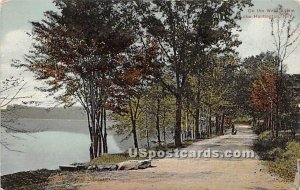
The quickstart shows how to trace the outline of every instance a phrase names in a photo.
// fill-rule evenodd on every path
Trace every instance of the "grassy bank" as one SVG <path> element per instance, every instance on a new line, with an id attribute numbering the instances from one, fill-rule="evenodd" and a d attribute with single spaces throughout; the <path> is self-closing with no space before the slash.
<path id="1" fill-rule="evenodd" d="M 254 151 L 259 155 L 261 159 L 268 161 L 267 164 L 268 168 L 271 173 L 274 173 L 279 176 L 285 180 L 290 182 L 294 180 L 295 173 L 297 169 L 296 162 L 300 157 L 300 143 L 299 138 L 291 139 L 289 135 L 284 134 L 280 134 L 278 138 L 273 138 L 270 131 L 266 131 L 261 133 L 256 140 L 253 145 L 254 147 Z"/>
<path id="2" fill-rule="evenodd" d="M 92 160 L 89 164 L 89 165 L 93 165 L 110 164 L 114 164 L 122 162 L 129 160 L 135 160 L 144 159 L 146 158 L 132 157 L 131 157 L 127 154 L 106 154 L 108 155 L 103 155 L 99 157 Z"/>

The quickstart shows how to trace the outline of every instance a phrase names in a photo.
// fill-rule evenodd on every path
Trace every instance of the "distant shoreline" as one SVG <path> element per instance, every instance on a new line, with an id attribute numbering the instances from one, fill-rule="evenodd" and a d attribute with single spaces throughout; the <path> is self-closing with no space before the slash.
<path id="1" fill-rule="evenodd" d="M 47 119 L 66 120 L 86 120 L 87 117 L 85 112 L 83 108 L 81 107 L 75 107 L 65 108 L 59 107 L 51 108 L 33 107 L 17 105 L 12 105 L 14 106 L 8 106 L 6 110 L 1 110 L 1 115 L 5 118 L 12 118 L 16 119 L 20 118 L 21 119 L 25 118 L 30 119 Z"/>
<path id="2" fill-rule="evenodd" d="M 18 120 L 59 120 L 74 121 L 86 121 L 86 122 L 89 120 L 79 119 L 68 119 L 58 118 L 60 119 L 52 118 L 40 118 L 42 119 L 38 118 L 18 118 Z"/>
<path id="3" fill-rule="evenodd" d="M 36 118 L 19 118 L 14 121 L 14 122 L 10 124 L 17 131 L 9 130 L 8 128 L 7 132 L 12 133 L 18 133 L 18 130 L 23 131 L 26 133 L 31 133 L 44 132 L 51 131 L 64 132 L 68 132 L 84 134 L 88 135 L 89 134 L 88 129 L 88 125 L 87 120 L 75 119 L 48 119 L 44 118 L 40 119 Z"/>

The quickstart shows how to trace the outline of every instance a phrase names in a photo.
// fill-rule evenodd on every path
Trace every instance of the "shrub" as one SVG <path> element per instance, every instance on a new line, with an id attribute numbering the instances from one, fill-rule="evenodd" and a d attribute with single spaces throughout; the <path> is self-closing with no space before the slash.
<path id="1" fill-rule="evenodd" d="M 259 135 L 257 139 L 254 141 L 253 146 L 254 151 L 259 155 L 261 159 L 270 161 L 268 163 L 269 171 L 278 175 L 284 179 L 288 181 L 292 181 L 294 179 L 295 173 L 297 169 L 297 161 L 300 157 L 300 143 L 296 141 L 289 141 L 289 135 L 284 133 L 280 133 L 279 137 L 275 138 L 272 135 L 270 131 L 265 131 Z"/>
<path id="2" fill-rule="evenodd" d="M 274 161 L 277 157 L 283 153 L 289 139 L 286 137 L 282 135 L 276 138 L 272 137 L 272 135 L 270 131 L 266 131 L 262 133 L 261 133 L 255 141 L 254 140 L 253 146 L 254 152 L 255 150 L 262 160 L 269 160 Z"/>
<path id="3" fill-rule="evenodd" d="M 250 124 L 251 124 L 253 120 L 253 119 L 249 117 L 239 117 L 235 119 L 233 119 L 234 124 L 235 123 Z"/>
<path id="4" fill-rule="evenodd" d="M 269 162 L 269 170 L 272 172 L 277 174 L 281 177 L 288 181 L 292 181 L 294 178 L 297 168 L 296 163 L 297 165 L 297 159 L 299 159 L 300 157 L 300 143 L 296 142 L 289 142 L 284 152 L 277 157 L 276 156 L 275 162 Z"/>
<path id="5" fill-rule="evenodd" d="M 258 124 L 254 126 L 252 126 L 252 130 L 253 130 L 255 134 L 259 135 L 265 131 L 267 130 L 264 130 L 262 125 L 258 125 Z"/>

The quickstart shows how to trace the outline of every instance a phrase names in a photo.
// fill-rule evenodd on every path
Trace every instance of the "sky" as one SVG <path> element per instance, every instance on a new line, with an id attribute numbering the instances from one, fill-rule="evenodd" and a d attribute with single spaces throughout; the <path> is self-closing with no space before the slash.
<path id="1" fill-rule="evenodd" d="M 51 0 L 0 0 L 0 79 L 3 80 L 11 76 L 24 78 L 27 87 L 22 92 L 22 96 L 27 95 L 32 96 L 32 99 L 41 101 L 43 106 L 52 106 L 54 101 L 51 97 L 47 97 L 47 95 L 34 89 L 34 87 L 42 86 L 41 82 L 34 80 L 33 74 L 16 68 L 11 67 L 12 59 L 22 60 L 24 56 L 29 50 L 31 48 L 32 42 L 26 33 L 30 33 L 32 28 L 29 21 L 40 21 L 43 17 L 43 12 L 50 10 L 57 10 Z M 242 16 L 251 16 L 251 18 L 244 18 L 238 22 L 240 25 L 242 30 L 239 34 L 242 44 L 237 49 L 237 50 L 242 58 L 253 55 L 257 55 L 262 52 L 275 50 L 271 33 L 270 19 L 264 18 L 254 18 L 254 15 L 268 15 L 267 9 L 275 8 L 278 4 L 282 4 L 285 8 L 296 11 L 292 14 L 295 16 L 295 23 L 300 23 L 300 0 L 253 0 L 254 7 L 247 8 L 243 11 Z M 287 72 L 291 74 L 300 74 L 300 47 L 298 47 L 285 62 L 287 66 Z M 265 11 L 258 12 L 258 9 Z M 11 102 L 14 103 L 21 103 L 19 102 Z"/>

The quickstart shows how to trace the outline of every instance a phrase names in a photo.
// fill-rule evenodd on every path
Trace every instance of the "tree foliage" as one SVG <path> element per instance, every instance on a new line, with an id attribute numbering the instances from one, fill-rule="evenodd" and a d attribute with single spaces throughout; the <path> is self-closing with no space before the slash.
<path id="1" fill-rule="evenodd" d="M 33 30 L 31 35 L 34 41 L 33 48 L 26 56 L 26 63 L 21 63 L 17 66 L 26 68 L 35 74 L 36 79 L 44 81 L 46 86 L 39 89 L 52 95 L 60 102 L 67 106 L 71 106 L 78 102 L 83 106 L 86 112 L 91 141 L 90 153 L 92 159 L 108 151 L 107 142 L 106 111 L 111 110 L 114 118 L 119 121 L 114 128 L 117 132 L 131 134 L 133 137 L 134 147 L 139 148 L 139 138 L 156 139 L 159 145 L 166 141 L 166 131 L 173 129 L 175 145 L 180 148 L 184 116 L 186 130 L 196 131 L 196 138 L 201 137 L 199 132 L 201 110 L 207 110 L 208 129 L 211 135 L 213 123 L 212 117 L 216 116 L 216 126 L 222 126 L 219 134 L 223 134 L 223 125 L 226 115 L 234 115 L 238 106 L 237 100 L 249 100 L 251 96 L 257 106 L 261 109 L 259 98 L 270 95 L 271 91 L 265 94 L 262 87 L 270 83 L 266 91 L 272 90 L 270 77 L 265 77 L 255 74 L 253 63 L 258 64 L 268 62 L 272 63 L 272 55 L 262 55 L 246 59 L 242 67 L 238 70 L 239 59 L 234 49 L 242 43 L 238 38 L 239 27 L 237 22 L 241 17 L 240 13 L 247 6 L 251 6 L 251 0 L 213 1 L 164 1 L 160 0 L 146 1 L 136 0 L 132 1 L 62 0 L 54 0 L 59 12 L 49 11 L 45 12 L 45 18 L 38 22 L 32 22 Z M 235 79 L 242 78 L 247 75 L 245 82 L 249 89 L 254 80 L 261 79 L 263 85 L 253 82 L 253 94 Z M 238 97 L 235 92 L 239 86 L 245 91 L 244 97 Z"/>
<path id="2" fill-rule="evenodd" d="M 91 159 L 98 156 L 107 151 L 107 137 L 105 119 L 106 121 L 105 110 L 110 109 L 114 111 L 120 112 L 121 105 L 125 101 L 120 101 L 123 97 L 132 96 L 135 87 L 143 84 L 143 80 L 155 78 L 150 74 L 159 74 L 158 67 L 155 61 L 155 57 L 156 45 L 149 42 L 146 46 L 137 46 L 138 39 L 133 25 L 128 24 L 128 13 L 123 10 L 127 5 L 126 3 L 114 1 L 105 2 L 101 1 L 89 1 L 79 0 L 75 1 L 57 0 L 55 2 L 61 13 L 50 11 L 45 12 L 45 19 L 40 22 L 32 22 L 33 28 L 32 36 L 35 42 L 33 45 L 34 49 L 26 56 L 27 63 L 19 65 L 26 68 L 35 73 L 36 79 L 45 81 L 48 86 L 40 89 L 53 95 L 66 106 L 71 106 L 79 101 L 86 111 L 91 140 L 92 144 L 90 149 L 91 155 Z"/>
<path id="3" fill-rule="evenodd" d="M 153 3 L 145 3 L 139 2 L 140 10 L 148 10 L 141 13 L 143 20 L 143 26 L 154 38 L 159 45 L 162 53 L 162 57 L 167 76 L 171 76 L 172 80 L 168 80 L 160 79 L 161 83 L 170 91 L 176 99 L 176 108 L 175 141 L 176 147 L 181 146 L 181 114 L 184 91 L 186 90 L 189 76 L 193 70 L 201 70 L 202 64 L 200 58 L 212 52 L 223 53 L 233 52 L 233 48 L 240 44 L 238 37 L 233 31 L 238 28 L 236 20 L 240 19 L 240 13 L 245 5 L 251 5 L 251 1 L 174 1 L 176 2 L 155 0 Z"/>
<path id="4" fill-rule="evenodd" d="M 261 75 L 258 79 L 254 80 L 251 92 L 251 99 L 253 104 L 258 111 L 265 112 L 270 112 L 275 107 L 277 103 L 276 100 L 277 100 L 276 93 L 276 77 L 274 74 L 266 73 Z"/>

